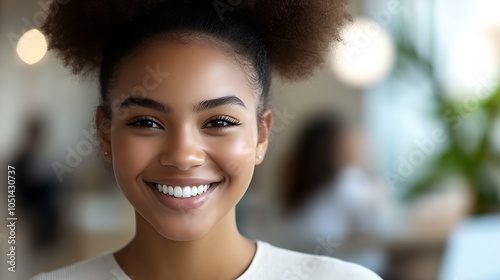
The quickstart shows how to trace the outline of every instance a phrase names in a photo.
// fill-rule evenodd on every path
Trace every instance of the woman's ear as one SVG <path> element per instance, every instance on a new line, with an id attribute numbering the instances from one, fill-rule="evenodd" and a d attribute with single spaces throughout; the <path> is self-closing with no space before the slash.
<path id="1" fill-rule="evenodd" d="M 110 139 L 111 127 L 112 127 L 110 118 L 107 115 L 103 106 L 98 106 L 96 112 L 95 123 L 100 147 L 104 158 L 107 162 L 111 163 L 111 148 Z"/>
<path id="2" fill-rule="evenodd" d="M 271 128 L 272 128 L 272 113 L 269 109 L 265 109 L 261 116 L 258 128 L 258 140 L 256 150 L 256 165 L 259 165 L 263 160 L 265 156 L 268 146 Z"/>

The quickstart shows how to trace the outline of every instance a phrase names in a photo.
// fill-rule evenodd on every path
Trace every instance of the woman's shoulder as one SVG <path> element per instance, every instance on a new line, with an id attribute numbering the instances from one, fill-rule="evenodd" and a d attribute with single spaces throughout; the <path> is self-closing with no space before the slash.
<path id="1" fill-rule="evenodd" d="M 131 280 L 123 272 L 116 262 L 112 253 L 106 253 L 99 256 L 69 265 L 56 270 L 39 274 L 34 276 L 29 280 L 63 280 L 98 279 L 128 280 Z"/>
<path id="2" fill-rule="evenodd" d="M 382 280 L 379 276 L 370 270 L 359 265 L 334 258 L 325 256 L 309 254 L 293 251 L 275 246 L 263 241 L 257 241 L 258 245 L 258 249 L 255 257 L 248 270 L 237 280 L 256 279 L 302 279 L 321 280 L 332 279 L 341 280 L 345 279 L 354 280 Z"/>

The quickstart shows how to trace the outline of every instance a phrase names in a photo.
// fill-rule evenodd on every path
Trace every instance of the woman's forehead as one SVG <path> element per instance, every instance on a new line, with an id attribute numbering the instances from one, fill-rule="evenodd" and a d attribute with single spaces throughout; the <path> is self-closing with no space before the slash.
<path id="1" fill-rule="evenodd" d="M 249 95 L 255 100 L 255 91 L 248 83 L 247 74 L 237 61 L 218 47 L 205 40 L 194 40 L 187 43 L 183 43 L 168 41 L 154 41 L 145 45 L 119 67 L 116 83 L 113 92 L 128 93 L 135 95 L 146 95 L 158 96 L 158 94 L 181 95 L 185 98 L 194 97 L 201 95 L 213 97 L 224 95 Z"/>
<path id="2" fill-rule="evenodd" d="M 122 68 L 129 71 L 124 73 L 133 75 L 142 72 L 147 74 L 145 70 L 149 66 L 160 64 L 162 68 L 167 69 L 172 73 L 182 73 L 184 74 L 200 72 L 210 74 L 207 70 L 214 69 L 215 65 L 220 70 L 243 72 L 243 69 L 239 66 L 234 57 L 210 41 L 200 39 L 191 41 L 184 43 L 175 41 L 163 40 L 157 40 L 151 41 L 143 45 L 122 63 Z"/>

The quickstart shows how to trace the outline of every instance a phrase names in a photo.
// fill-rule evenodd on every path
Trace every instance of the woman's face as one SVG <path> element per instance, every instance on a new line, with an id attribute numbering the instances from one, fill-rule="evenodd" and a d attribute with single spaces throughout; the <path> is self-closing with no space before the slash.
<path id="1" fill-rule="evenodd" d="M 260 163 L 266 151 L 272 113 L 265 111 L 263 124 L 258 126 L 257 109 L 259 97 L 255 89 L 250 86 L 243 68 L 232 58 L 206 40 L 197 39 L 185 44 L 163 41 L 155 41 L 146 45 L 137 53 L 120 66 L 117 80 L 109 97 L 111 108 L 111 126 L 109 130 L 102 129 L 105 118 L 102 110 L 97 111 L 97 119 L 102 150 L 109 153 L 105 158 L 112 164 L 117 183 L 136 211 L 164 237 L 174 240 L 194 240 L 202 236 L 232 211 L 248 187 L 256 165 Z"/>

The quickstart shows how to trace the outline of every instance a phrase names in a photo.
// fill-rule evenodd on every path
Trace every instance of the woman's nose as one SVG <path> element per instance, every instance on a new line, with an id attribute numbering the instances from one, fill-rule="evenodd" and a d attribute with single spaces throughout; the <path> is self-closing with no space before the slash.
<path id="1" fill-rule="evenodd" d="M 206 155 L 203 149 L 201 134 L 191 131 L 189 129 L 183 128 L 183 129 L 171 134 L 165 144 L 165 147 L 160 157 L 160 163 L 165 166 L 171 166 L 183 171 L 187 170 L 193 167 L 204 165 Z"/>

